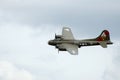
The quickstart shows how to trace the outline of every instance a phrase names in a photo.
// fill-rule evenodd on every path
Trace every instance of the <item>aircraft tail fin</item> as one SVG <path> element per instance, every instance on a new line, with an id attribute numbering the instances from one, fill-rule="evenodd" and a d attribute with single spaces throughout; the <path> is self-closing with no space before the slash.
<path id="1" fill-rule="evenodd" d="M 108 30 L 103 30 L 101 34 L 95 39 L 98 41 L 109 41 L 110 39 L 110 35 Z"/>
<path id="2" fill-rule="evenodd" d="M 107 48 L 107 43 L 104 41 L 110 41 L 110 35 L 108 30 L 103 30 L 101 34 L 95 39 L 98 41 L 99 41 L 99 43 L 103 48 Z"/>

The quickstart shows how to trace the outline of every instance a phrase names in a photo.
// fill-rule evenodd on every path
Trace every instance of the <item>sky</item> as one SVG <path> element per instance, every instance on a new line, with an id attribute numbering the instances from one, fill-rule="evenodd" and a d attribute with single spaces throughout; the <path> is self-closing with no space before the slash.
<path id="1" fill-rule="evenodd" d="M 120 27 L 120 1 L 118 0 L 0 0 L 0 80 L 120 80 L 120 40 L 119 36 L 120 32 L 119 33 Z M 53 47 L 48 45 L 48 40 L 53 39 L 55 34 L 61 34 L 62 29 L 63 25 L 71 28 L 75 38 L 77 39 L 92 38 L 96 37 L 105 29 L 109 30 L 110 34 L 111 40 L 114 44 L 113 45 L 109 45 L 107 49 L 102 48 L 101 46 L 85 47 L 79 48 L 79 55 L 75 56 L 71 55 L 67 52 L 61 52 L 60 51 L 58 55 L 58 50 Z"/>

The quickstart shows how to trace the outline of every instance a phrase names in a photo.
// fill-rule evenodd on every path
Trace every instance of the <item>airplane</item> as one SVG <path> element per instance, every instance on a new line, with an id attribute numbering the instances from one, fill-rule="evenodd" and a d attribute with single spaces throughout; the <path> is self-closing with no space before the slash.
<path id="1" fill-rule="evenodd" d="M 101 34 L 96 38 L 91 39 L 77 40 L 75 39 L 70 28 L 68 27 L 63 27 L 62 31 L 62 35 L 56 35 L 55 33 L 55 39 L 51 40 L 48 41 L 48 44 L 54 46 L 58 49 L 58 53 L 60 51 L 67 51 L 72 55 L 78 55 L 78 48 L 80 48 L 84 46 L 94 46 L 99 45 L 104 48 L 107 48 L 107 45 L 112 44 L 114 43 L 110 41 L 110 35 L 108 30 L 103 30 Z"/>

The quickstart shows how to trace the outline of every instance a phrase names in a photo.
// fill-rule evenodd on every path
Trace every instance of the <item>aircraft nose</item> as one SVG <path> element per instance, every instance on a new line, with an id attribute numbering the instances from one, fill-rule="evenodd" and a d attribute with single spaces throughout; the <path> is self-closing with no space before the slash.
<path id="1" fill-rule="evenodd" d="M 47 44 L 52 45 L 52 41 L 51 40 L 47 42 L 49 43 Z"/>

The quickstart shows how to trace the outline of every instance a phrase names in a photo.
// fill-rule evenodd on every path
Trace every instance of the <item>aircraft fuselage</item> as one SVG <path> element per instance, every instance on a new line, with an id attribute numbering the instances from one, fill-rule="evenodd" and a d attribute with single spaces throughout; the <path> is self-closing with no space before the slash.
<path id="1" fill-rule="evenodd" d="M 95 41 L 81 40 L 51 40 L 47 43 L 50 45 L 55 46 L 61 44 L 66 44 L 64 43 L 69 44 L 73 44 L 78 45 L 79 48 L 83 46 L 87 46 L 100 45 L 100 41 Z M 107 45 L 108 44 L 114 44 L 110 41 L 104 41 Z M 102 42 L 103 42 L 103 41 L 102 41 Z"/>

